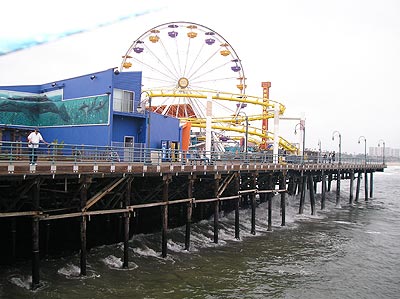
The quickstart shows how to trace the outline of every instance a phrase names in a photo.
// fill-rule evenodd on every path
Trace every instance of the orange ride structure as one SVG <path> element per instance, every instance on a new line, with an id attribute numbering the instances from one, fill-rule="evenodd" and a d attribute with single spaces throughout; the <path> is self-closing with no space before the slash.
<path id="1" fill-rule="evenodd" d="M 136 38 L 124 55 L 120 67 L 120 71 L 142 71 L 142 86 L 141 103 L 150 111 L 179 118 L 183 126 L 188 124 L 197 140 L 211 140 L 212 150 L 217 151 L 225 151 L 232 142 L 236 142 L 246 136 L 249 143 L 259 150 L 266 150 L 274 139 L 274 134 L 268 130 L 268 120 L 284 113 L 285 107 L 282 103 L 269 99 L 270 82 L 262 82 L 263 96 L 259 97 L 246 94 L 246 79 L 241 61 L 231 44 L 215 31 L 199 24 L 188 22 L 172 22 L 156 26 Z M 298 151 L 297 147 L 279 135 L 278 145 L 282 149 L 294 153 Z"/>

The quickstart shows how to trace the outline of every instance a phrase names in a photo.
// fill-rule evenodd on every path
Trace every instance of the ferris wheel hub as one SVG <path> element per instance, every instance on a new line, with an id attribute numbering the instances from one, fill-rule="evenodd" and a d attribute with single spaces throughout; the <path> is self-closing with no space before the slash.
<path id="1" fill-rule="evenodd" d="M 189 80 L 185 77 L 181 77 L 178 81 L 178 86 L 182 89 L 184 89 L 188 87 L 189 85 Z"/>

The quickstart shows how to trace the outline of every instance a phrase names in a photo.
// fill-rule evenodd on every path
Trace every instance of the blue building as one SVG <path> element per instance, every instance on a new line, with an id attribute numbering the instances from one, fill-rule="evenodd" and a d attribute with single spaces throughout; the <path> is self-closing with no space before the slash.
<path id="1" fill-rule="evenodd" d="M 178 145 L 180 141 L 179 119 L 161 115 L 141 109 L 141 72 L 120 72 L 114 68 L 73 78 L 37 85 L 15 86 L 0 86 L 0 141 L 25 142 L 28 134 L 35 127 L 39 127 L 44 138 L 49 142 L 81 145 L 116 146 L 130 146 L 141 143 L 143 147 L 161 148 L 163 140 L 167 140 Z"/>

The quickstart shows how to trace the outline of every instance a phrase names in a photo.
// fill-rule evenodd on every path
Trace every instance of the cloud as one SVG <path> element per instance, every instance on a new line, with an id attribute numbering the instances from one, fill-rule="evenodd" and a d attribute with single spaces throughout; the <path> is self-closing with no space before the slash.
<path id="1" fill-rule="evenodd" d="M 125 20 L 152 13 L 162 10 L 166 6 L 159 1 L 131 1 L 125 0 L 119 1 L 118 5 L 110 5 L 103 2 L 90 0 L 86 1 L 70 0 L 67 5 L 61 1 L 40 0 L 38 1 L 6 1 L 2 5 L 4 10 L 0 19 L 0 27 L 2 31 L 0 35 L 0 56 L 31 47 L 46 43 L 77 34 L 118 23 Z"/>

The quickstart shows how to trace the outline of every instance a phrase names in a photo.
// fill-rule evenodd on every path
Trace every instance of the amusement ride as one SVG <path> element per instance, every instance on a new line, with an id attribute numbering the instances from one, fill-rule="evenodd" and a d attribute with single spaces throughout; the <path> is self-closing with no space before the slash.
<path id="1" fill-rule="evenodd" d="M 212 142 L 212 151 L 226 151 L 245 136 L 246 152 L 248 143 L 253 150 L 268 150 L 274 138 L 274 134 L 266 129 L 268 125 L 268 119 L 273 118 L 276 113 L 283 114 L 286 108 L 283 104 L 265 97 L 250 96 L 246 94 L 246 79 L 241 60 L 230 43 L 215 31 L 199 24 L 188 22 L 170 22 L 152 28 L 141 35 L 134 41 L 124 55 L 120 67 L 120 71 L 142 71 L 142 97 L 141 101 L 148 111 L 179 118 L 182 125 L 190 123 L 191 128 L 200 143 L 206 139 L 206 133 L 209 128 Z M 279 137 L 279 148 L 297 154 L 298 148 L 284 138 Z"/>

